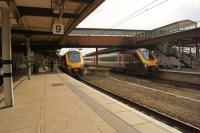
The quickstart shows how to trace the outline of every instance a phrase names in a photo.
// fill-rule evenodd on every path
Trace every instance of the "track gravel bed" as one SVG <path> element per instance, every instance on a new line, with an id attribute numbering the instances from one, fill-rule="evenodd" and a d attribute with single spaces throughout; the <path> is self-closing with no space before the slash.
<path id="1" fill-rule="evenodd" d="M 197 102 L 190 101 L 188 100 L 182 99 L 157 92 L 149 90 L 146 89 L 141 87 L 129 85 L 125 83 L 119 82 L 108 77 L 101 77 L 93 75 L 87 76 L 89 75 L 85 75 L 84 78 L 98 85 L 99 86 L 111 91 L 122 96 L 139 103 L 147 106 L 161 112 L 171 116 L 177 118 L 182 121 L 189 123 L 195 126 L 200 128 L 200 104 Z M 178 95 L 182 95 L 186 97 L 188 97 L 188 96 L 192 98 L 199 99 L 200 94 L 200 90 L 191 90 L 193 89 L 187 90 L 186 88 L 172 87 L 174 85 L 163 85 L 160 83 L 155 83 L 153 82 L 140 79 L 118 74 L 111 74 L 113 78 L 114 77 L 124 81 L 133 83 L 138 84 L 140 81 L 140 85 L 159 89 L 163 91 L 169 92 L 171 93 L 172 92 Z"/>
<path id="2" fill-rule="evenodd" d="M 140 85 L 147 87 L 153 88 L 154 89 L 159 90 L 170 93 L 177 95 L 178 95 L 190 98 L 197 100 L 200 100 L 200 86 L 194 86 L 190 85 L 190 87 L 186 87 L 185 85 L 181 86 L 180 83 L 175 84 L 174 82 L 170 82 L 170 80 L 168 83 L 161 80 L 146 78 L 146 79 L 134 77 L 116 73 L 111 73 L 110 76 L 111 76 L 122 81 L 128 82 Z M 196 88 L 193 88 L 194 87 Z"/>

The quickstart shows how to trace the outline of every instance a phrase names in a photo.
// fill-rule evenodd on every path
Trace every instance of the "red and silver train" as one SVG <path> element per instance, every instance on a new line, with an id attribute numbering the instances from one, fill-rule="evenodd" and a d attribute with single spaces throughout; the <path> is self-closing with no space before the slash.
<path id="1" fill-rule="evenodd" d="M 126 50 L 118 52 L 106 54 L 98 55 L 98 66 L 102 67 L 106 67 L 110 68 L 114 70 L 118 70 L 130 73 L 145 75 L 156 72 L 157 66 L 157 61 L 156 57 L 152 54 L 152 52 L 145 48 L 138 48 L 140 49 L 130 50 Z M 84 57 L 84 60 L 85 66 L 94 66 L 96 62 L 96 56 L 90 56 L 88 57 Z"/>

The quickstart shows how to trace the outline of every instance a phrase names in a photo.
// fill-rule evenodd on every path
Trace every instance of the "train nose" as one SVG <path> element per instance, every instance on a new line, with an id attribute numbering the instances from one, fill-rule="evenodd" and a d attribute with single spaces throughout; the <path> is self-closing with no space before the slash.
<path id="1" fill-rule="evenodd" d="M 149 69 L 149 73 L 150 71 L 151 73 L 156 72 L 156 67 L 149 67 L 148 71 Z"/>
<path id="2" fill-rule="evenodd" d="M 148 64 L 144 64 L 144 67 L 147 68 L 148 68 Z"/>

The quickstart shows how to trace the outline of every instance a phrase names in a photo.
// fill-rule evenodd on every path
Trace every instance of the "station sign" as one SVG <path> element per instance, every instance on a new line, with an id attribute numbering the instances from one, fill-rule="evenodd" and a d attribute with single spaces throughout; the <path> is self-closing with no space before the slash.
<path id="1" fill-rule="evenodd" d="M 58 35 L 63 35 L 64 33 L 64 26 L 65 25 L 56 23 L 54 24 L 53 25 L 53 34 Z"/>

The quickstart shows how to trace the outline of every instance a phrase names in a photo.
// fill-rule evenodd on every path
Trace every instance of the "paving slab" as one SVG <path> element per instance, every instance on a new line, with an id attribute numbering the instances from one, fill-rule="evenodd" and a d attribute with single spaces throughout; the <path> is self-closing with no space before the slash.
<path id="1" fill-rule="evenodd" d="M 73 87 L 78 89 L 93 100 L 97 102 L 94 104 L 99 104 L 103 106 L 100 108 L 103 108 L 109 112 L 113 115 L 113 117 L 119 118 L 121 120 L 121 125 L 117 122 L 108 122 L 113 120 L 112 119 L 110 120 L 106 118 L 104 118 L 105 114 L 107 113 L 104 113 L 104 115 L 100 115 L 100 116 L 119 132 L 123 132 L 123 130 L 118 129 L 120 128 L 115 128 L 116 125 L 118 125 L 124 128 L 123 124 L 122 124 L 124 121 L 126 125 L 132 127 L 132 130 L 128 130 L 131 132 L 145 132 L 143 133 L 150 132 L 175 132 L 181 132 L 176 129 L 175 129 L 144 114 L 110 97 L 87 86 L 82 83 L 79 82 L 74 79 L 70 79 L 72 80 L 65 80 L 69 84 L 73 84 Z M 65 79 L 69 79 L 70 77 L 66 75 L 64 75 L 64 77 Z M 91 107 L 91 108 L 95 105 L 90 105 Z M 82 99 L 83 101 L 85 100 L 83 99 Z M 87 104 L 87 99 L 86 102 Z"/>
<path id="2" fill-rule="evenodd" d="M 67 86 L 63 85 L 62 81 L 58 77 L 56 73 L 55 74 L 51 74 L 33 75 L 31 80 L 26 80 L 20 84 L 14 92 L 14 97 L 15 103 L 14 107 L 10 108 L 0 109 L 0 133 L 67 133 L 71 133 L 75 132 L 79 133 L 86 132 L 94 132 L 101 133 L 102 131 L 115 132 L 115 130 L 108 124 L 93 110 L 87 105 L 75 94 Z"/>
<path id="3" fill-rule="evenodd" d="M 135 125 L 135 129 L 136 127 L 140 132 L 145 133 L 167 133 L 169 132 L 165 129 L 159 126 L 152 124 L 154 123 L 147 122 L 149 123 L 146 123 Z"/>
<path id="4" fill-rule="evenodd" d="M 33 75 L 31 80 L 26 80 L 20 84 L 14 92 L 15 100 L 15 104 L 13 108 L 0 109 L 0 133 L 117 133 L 115 132 L 124 133 L 124 132 L 129 133 L 147 132 L 149 131 L 156 132 L 179 132 L 163 124 L 158 124 L 158 121 L 154 122 L 151 118 L 147 118 L 131 108 L 101 93 L 96 91 L 65 74 L 58 71 L 58 73 L 49 73 L 38 75 Z"/>

